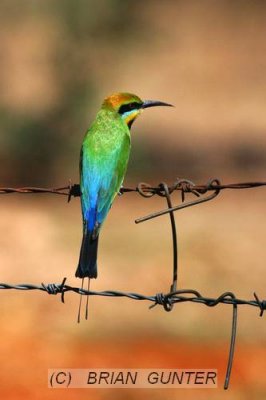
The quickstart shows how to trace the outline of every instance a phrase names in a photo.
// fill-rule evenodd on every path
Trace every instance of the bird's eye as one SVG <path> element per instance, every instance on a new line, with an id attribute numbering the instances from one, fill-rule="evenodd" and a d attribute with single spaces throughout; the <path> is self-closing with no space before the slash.
<path id="1" fill-rule="evenodd" d="M 134 110 L 138 110 L 141 106 L 142 105 L 136 102 L 132 102 L 132 103 L 125 104 L 120 106 L 119 110 L 119 114 L 121 114 L 121 115 L 127 112 Z"/>

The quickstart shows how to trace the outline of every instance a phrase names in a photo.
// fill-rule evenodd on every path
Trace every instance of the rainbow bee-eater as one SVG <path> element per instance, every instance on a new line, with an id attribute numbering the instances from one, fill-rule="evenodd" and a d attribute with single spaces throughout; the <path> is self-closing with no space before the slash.
<path id="1" fill-rule="evenodd" d="M 171 106 L 170 104 L 159 101 L 148 100 L 142 101 L 138 96 L 128 93 L 116 93 L 104 99 L 102 106 L 91 126 L 85 135 L 81 150 L 80 159 L 80 183 L 81 201 L 83 221 L 83 236 L 78 267 L 76 273 L 76 277 L 82 278 L 82 285 L 85 277 L 92 278 L 97 278 L 97 250 L 100 230 L 114 200 L 122 185 L 126 171 L 131 147 L 130 130 L 132 124 L 145 108 L 157 106 Z"/>

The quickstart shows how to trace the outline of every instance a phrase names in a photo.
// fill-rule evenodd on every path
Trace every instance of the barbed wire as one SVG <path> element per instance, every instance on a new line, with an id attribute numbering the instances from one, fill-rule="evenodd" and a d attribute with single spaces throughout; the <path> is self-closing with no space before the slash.
<path id="1" fill-rule="evenodd" d="M 258 188 L 259 187 L 266 186 L 266 181 L 241 182 L 237 183 L 222 184 L 220 180 L 217 178 L 210 179 L 206 184 L 196 184 L 190 180 L 181 178 L 177 178 L 175 182 L 171 185 L 167 185 L 170 196 L 175 191 L 180 191 L 183 204 L 150 214 L 144 217 L 139 218 L 135 220 L 135 223 L 140 223 L 159 216 L 188 207 L 214 199 L 222 190 L 229 189 L 233 190 Z M 0 195 L 15 193 L 20 194 L 54 194 L 68 197 L 68 201 L 69 203 L 72 197 L 80 197 L 80 184 L 72 184 L 70 180 L 68 185 L 55 188 L 25 187 L 16 188 L 8 187 L 0 187 Z M 135 192 L 143 197 L 148 198 L 152 197 L 155 195 L 166 197 L 165 192 L 165 183 L 161 183 L 157 186 L 153 186 L 144 182 L 140 182 L 136 187 L 121 187 L 119 194 L 121 195 L 126 193 Z M 200 199 L 185 203 L 184 202 L 186 193 L 191 193 Z M 203 198 L 202 196 L 211 191 L 212 194 Z"/>
<path id="2" fill-rule="evenodd" d="M 266 309 L 266 300 L 260 300 L 255 292 L 253 294 L 255 299 L 251 300 L 238 299 L 232 292 L 225 292 L 216 298 L 204 297 L 197 291 L 193 289 L 187 289 L 177 290 L 166 294 L 160 293 L 153 295 L 145 295 L 133 292 L 128 292 L 111 290 L 99 291 L 88 290 L 77 287 L 70 286 L 65 284 L 67 278 L 64 278 L 61 284 L 52 283 L 48 284 L 41 283 L 40 285 L 24 283 L 13 285 L 15 284 L 0 283 L 0 290 L 14 290 L 29 291 L 38 290 L 53 295 L 61 294 L 61 302 L 65 304 L 65 293 L 72 292 L 86 296 L 88 295 L 92 296 L 115 297 L 126 297 L 133 300 L 143 300 L 155 303 L 150 306 L 151 309 L 157 305 L 161 305 L 167 313 L 172 310 L 175 303 L 192 302 L 204 304 L 209 307 L 213 307 L 219 304 L 237 305 L 246 305 L 256 307 L 260 309 L 260 315 L 261 317 Z"/>
<path id="3" fill-rule="evenodd" d="M 219 183 L 215 183 L 216 179 L 212 179 L 205 184 L 195 184 L 190 180 L 181 178 L 177 178 L 173 185 L 168 186 L 170 195 L 174 191 L 181 191 L 187 193 L 191 192 L 192 193 L 204 194 L 208 191 L 230 189 L 245 189 L 266 186 L 266 181 L 245 182 L 224 184 Z M 16 188 L 10 187 L 0 187 L 0 194 L 8 194 L 12 193 L 27 194 L 38 194 L 45 193 L 68 196 L 80 197 L 80 188 L 79 184 L 72 184 L 70 180 L 68 185 L 62 186 L 55 188 L 25 187 Z M 122 187 L 119 191 L 123 194 L 125 193 L 136 192 L 145 197 L 151 197 L 154 195 L 163 195 L 161 185 L 153 186 L 145 182 L 141 182 L 135 187 Z"/>
<path id="4" fill-rule="evenodd" d="M 218 196 L 221 191 L 227 189 L 249 189 L 259 187 L 266 186 L 266 182 L 262 181 L 222 184 L 218 178 L 211 179 L 205 184 L 197 185 L 190 180 L 177 178 L 173 185 L 169 186 L 164 182 L 155 187 L 143 182 L 139 183 L 135 188 L 129 187 L 122 187 L 119 194 L 135 192 L 143 197 L 148 198 L 157 195 L 165 198 L 167 203 L 167 208 L 153 213 L 135 220 L 137 224 L 169 213 L 172 234 L 173 254 L 173 275 L 172 282 L 169 293 L 166 294 L 160 293 L 150 296 L 134 293 L 110 290 L 102 291 L 94 291 L 70 286 L 65 284 L 67 278 L 64 278 L 61 284 L 43 284 L 39 285 L 29 284 L 23 284 L 13 285 L 5 283 L 0 283 L 0 290 L 14 289 L 17 290 L 40 290 L 54 295 L 61 294 L 61 300 L 64 304 L 65 299 L 64 297 L 66 292 L 73 292 L 80 295 L 93 296 L 116 297 L 125 297 L 134 300 L 144 300 L 152 302 L 151 308 L 157 305 L 163 306 L 164 310 L 168 312 L 172 310 L 174 305 L 179 303 L 188 302 L 200 303 L 209 307 L 213 307 L 219 304 L 224 304 L 231 305 L 233 309 L 230 345 L 224 386 L 224 390 L 228 388 L 230 379 L 235 347 L 236 334 L 237 328 L 237 314 L 238 306 L 245 305 L 256 307 L 260 309 L 260 315 L 261 317 L 266 309 L 266 300 L 260 300 L 254 291 L 254 300 L 248 300 L 238 299 L 233 292 L 225 292 L 216 298 L 204 297 L 197 291 L 193 289 L 185 289 L 177 290 L 178 270 L 178 254 L 177 235 L 174 212 L 179 210 L 206 202 L 211 200 Z M 14 188 L 4 187 L 0 188 L 0 194 L 8 194 L 12 193 L 27 194 L 35 194 L 46 193 L 67 196 L 69 202 L 71 198 L 80 196 L 80 185 L 70 183 L 64 187 L 50 188 L 28 187 Z M 173 206 L 171 196 L 176 191 L 181 192 L 181 204 Z M 197 198 L 190 201 L 185 201 L 185 197 L 189 192 Z"/>
<path id="5" fill-rule="evenodd" d="M 172 311 L 174 305 L 187 302 L 198 303 L 205 305 L 209 307 L 214 307 L 220 304 L 225 304 L 233 306 L 233 312 L 231 334 L 230 347 L 227 368 L 224 385 L 224 389 L 228 389 L 231 374 L 234 352 L 237 327 L 237 307 L 240 305 L 246 305 L 259 308 L 261 317 L 266 309 L 266 300 L 260 300 L 257 294 L 254 292 L 254 300 L 246 300 L 237 298 L 233 292 L 225 292 L 216 298 L 213 298 L 202 296 L 201 293 L 193 289 L 187 289 L 177 290 L 166 294 L 162 293 L 158 293 L 154 295 L 147 295 L 131 292 L 115 291 L 113 290 L 97 291 L 88 290 L 66 285 L 66 278 L 64 278 L 61 284 L 54 284 L 56 283 L 36 285 L 24 283 L 15 285 L 4 283 L 0 283 L 0 290 L 10 290 L 8 289 L 27 291 L 37 290 L 45 292 L 51 295 L 61 294 L 61 301 L 65 304 L 65 293 L 69 292 L 73 292 L 80 295 L 89 296 L 116 297 L 124 297 L 132 300 L 147 301 L 154 303 L 149 307 L 150 309 L 158 305 L 162 306 L 166 312 Z"/>

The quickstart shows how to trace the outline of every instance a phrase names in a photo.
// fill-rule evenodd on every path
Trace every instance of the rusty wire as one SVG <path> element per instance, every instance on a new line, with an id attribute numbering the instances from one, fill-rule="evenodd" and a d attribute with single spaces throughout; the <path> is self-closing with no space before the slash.
<path id="1" fill-rule="evenodd" d="M 239 299 L 231 292 L 226 292 L 215 298 L 204 297 L 198 291 L 191 289 L 177 289 L 178 269 L 178 254 L 177 235 L 174 212 L 179 210 L 206 202 L 215 198 L 223 189 L 246 189 L 266 186 L 266 182 L 250 182 L 226 184 L 221 184 L 220 180 L 216 178 L 208 181 L 207 184 L 198 185 L 187 179 L 177 179 L 171 187 L 165 183 L 161 183 L 154 187 L 145 183 L 139 183 L 136 188 L 124 187 L 120 189 L 120 194 L 135 192 L 146 198 L 156 195 L 166 198 L 167 208 L 138 219 L 134 222 L 139 223 L 165 214 L 169 214 L 172 232 L 173 254 L 173 275 L 172 282 L 169 293 L 166 294 L 160 293 L 150 296 L 140 294 L 109 290 L 98 292 L 70 286 L 65 284 L 66 278 L 59 284 L 38 285 L 26 284 L 11 285 L 4 283 L 0 283 L 0 290 L 12 289 L 21 290 L 39 290 L 47 292 L 49 294 L 61 294 L 61 301 L 64 302 L 64 294 L 69 291 L 83 295 L 113 297 L 126 297 L 135 300 L 144 300 L 152 302 L 151 308 L 157 305 L 163 306 L 164 310 L 170 312 L 175 304 L 185 302 L 194 302 L 204 304 L 209 307 L 214 307 L 221 303 L 231 305 L 233 310 L 232 317 L 231 335 L 226 375 L 224 385 L 224 389 L 228 389 L 230 379 L 234 355 L 237 325 L 237 313 L 239 305 L 248 305 L 260 308 L 260 315 L 261 317 L 266 309 L 266 300 L 260 300 L 255 292 L 253 300 L 247 300 Z M 8 194 L 13 193 L 28 194 L 47 193 L 67 196 L 69 202 L 72 196 L 76 197 L 80 197 L 80 188 L 78 184 L 71 185 L 71 181 L 68 186 L 53 188 L 21 187 L 22 188 L 0 188 L 0 194 Z M 181 202 L 178 206 L 173 206 L 171 198 L 171 194 L 176 191 L 181 191 Z M 184 201 L 187 193 L 195 195 L 196 199 L 188 201 Z"/>
<path id="2" fill-rule="evenodd" d="M 181 191 L 185 193 L 203 194 L 208 191 L 230 189 L 245 189 L 266 186 L 266 181 L 243 182 L 237 183 L 223 184 L 215 182 L 215 179 L 210 181 L 205 184 L 196 184 L 187 179 L 177 178 L 173 185 L 167 187 L 171 195 L 173 191 Z M 13 188 L 11 187 L 0 187 L 0 194 L 8 194 L 12 193 L 29 194 L 46 193 L 69 196 L 70 195 L 76 197 L 80 196 L 79 184 L 72 184 L 70 181 L 68 185 L 52 188 L 28 187 Z M 154 195 L 162 195 L 162 189 L 161 185 L 155 186 L 142 182 L 135 187 L 122 187 L 120 191 L 122 193 L 136 192 L 145 197 L 151 197 Z"/>
<path id="3" fill-rule="evenodd" d="M 181 191 L 182 203 L 183 203 L 185 198 L 185 194 L 191 193 L 200 199 L 189 202 L 187 202 L 178 206 L 165 209 L 134 220 L 137 224 L 159 216 L 204 202 L 211 200 L 217 196 L 222 190 L 229 189 L 249 189 L 266 186 L 266 181 L 258 181 L 222 184 L 218 178 L 211 179 L 205 184 L 196 184 L 190 180 L 181 178 L 177 178 L 175 182 L 171 185 L 168 185 L 168 190 L 170 195 L 175 191 Z M 0 195 L 15 193 L 20 194 L 54 194 L 68 197 L 68 201 L 70 201 L 72 197 L 80 197 L 80 188 L 79 184 L 72 184 L 70 180 L 68 185 L 55 188 L 25 187 L 16 188 L 8 187 L 0 187 Z M 136 187 L 121 187 L 119 195 L 132 192 L 136 192 L 143 197 L 147 198 L 152 197 L 155 195 L 166 197 L 163 185 L 153 186 L 144 182 L 140 182 Z M 213 192 L 211 194 L 204 197 L 201 196 L 209 192 Z"/>

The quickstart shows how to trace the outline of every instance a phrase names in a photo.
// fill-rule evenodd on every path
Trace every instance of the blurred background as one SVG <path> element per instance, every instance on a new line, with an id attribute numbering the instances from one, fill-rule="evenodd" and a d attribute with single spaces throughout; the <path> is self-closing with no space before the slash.
<path id="1" fill-rule="evenodd" d="M 94 0 L 36 1 L 2 0 L 0 4 L 0 161 L 0 186 L 56 186 L 78 181 L 79 152 L 84 133 L 98 110 L 104 97 L 116 91 L 130 91 L 145 99 L 158 99 L 176 105 L 173 109 L 158 108 L 146 111 L 132 128 L 132 152 L 125 185 L 136 185 L 140 180 L 156 184 L 163 180 L 171 183 L 180 176 L 202 184 L 216 175 L 225 183 L 265 179 L 266 123 L 266 3 L 258 0 L 213 1 L 177 0 L 134 2 L 127 0 Z M 222 305 L 212 309 L 196 304 L 178 304 L 170 314 L 157 307 L 148 311 L 149 304 L 123 299 L 91 298 L 89 321 L 76 325 L 78 296 L 67 293 L 65 306 L 58 298 L 38 292 L 1 292 L 1 370 L 0 385 L 4 398 L 54 399 L 58 392 L 47 389 L 47 368 L 218 368 L 219 388 L 209 393 L 214 400 L 225 397 L 222 387 L 226 367 L 232 308 Z M 241 298 L 252 299 L 254 291 L 265 298 L 265 192 L 263 188 L 250 191 L 224 192 L 213 202 L 176 214 L 179 240 L 179 288 L 195 288 L 207 296 L 217 296 L 228 289 Z M 62 197 L 35 195 L 1 195 L 0 244 L 1 281 L 11 283 L 60 282 L 65 275 L 70 285 L 79 286 L 81 282 L 74 278 L 81 238 L 81 221 L 79 200 L 75 199 L 68 205 Z M 167 216 L 136 226 L 133 219 L 165 207 L 163 199 L 143 199 L 134 194 L 128 194 L 116 199 L 101 235 L 99 254 L 99 278 L 90 285 L 93 290 L 112 289 L 150 294 L 169 291 L 172 269 L 170 228 Z M 228 399 L 260 399 L 265 397 L 266 385 L 263 372 L 266 366 L 265 321 L 258 318 L 258 309 L 240 308 L 235 358 Z M 166 391 L 74 390 L 76 398 L 112 399 L 165 398 Z M 206 399 L 207 390 L 167 390 L 168 398 Z M 72 398 L 73 391 L 64 393 L 65 399 Z M 181 201 L 177 194 L 172 201 Z"/>

